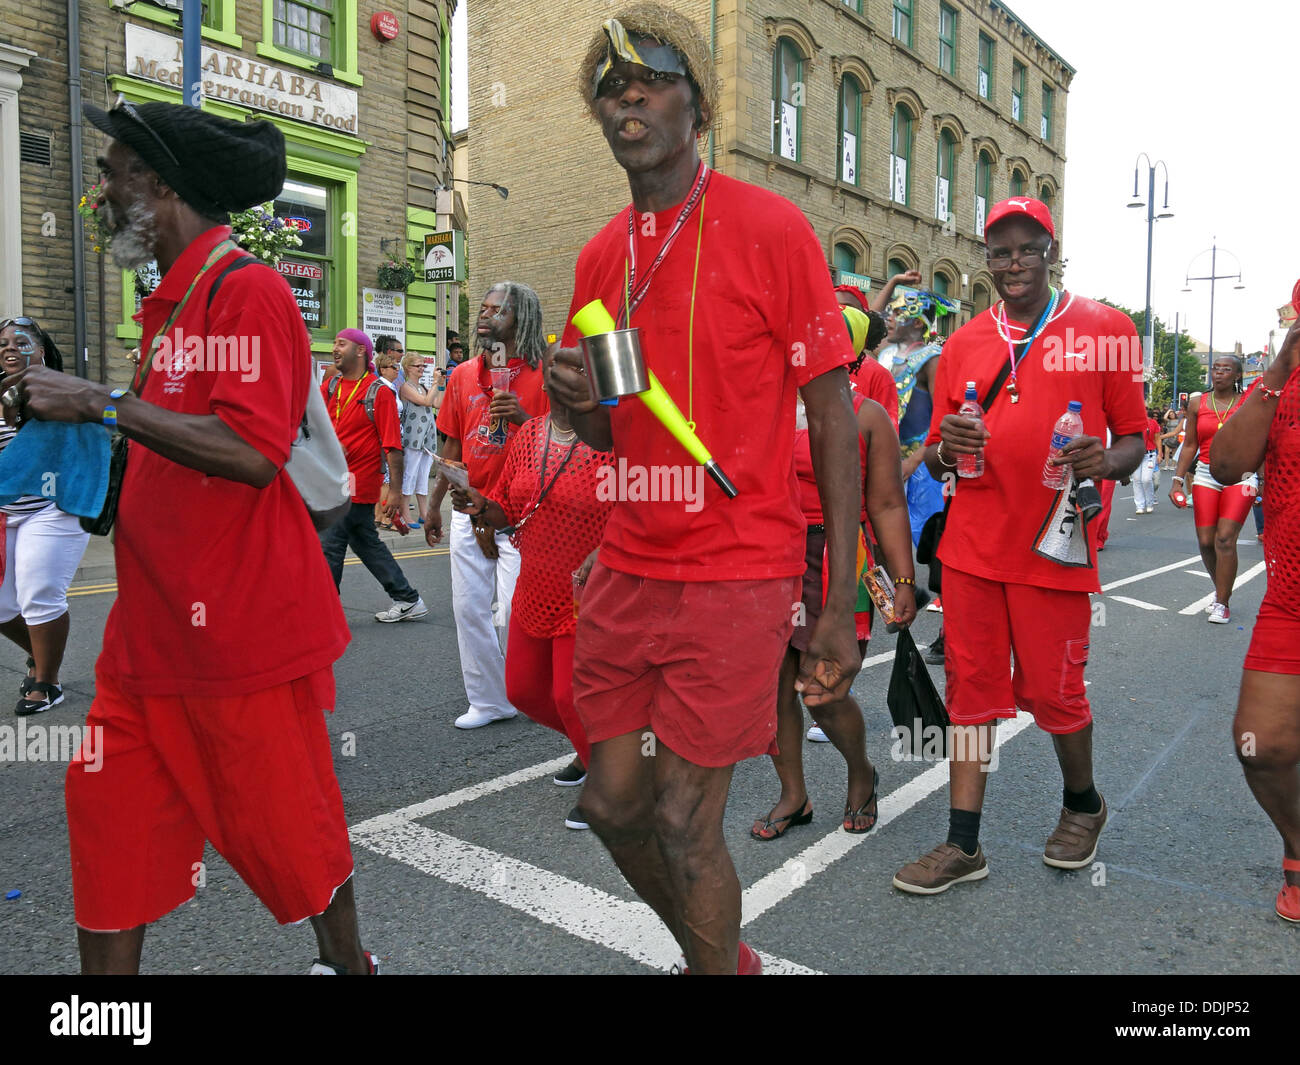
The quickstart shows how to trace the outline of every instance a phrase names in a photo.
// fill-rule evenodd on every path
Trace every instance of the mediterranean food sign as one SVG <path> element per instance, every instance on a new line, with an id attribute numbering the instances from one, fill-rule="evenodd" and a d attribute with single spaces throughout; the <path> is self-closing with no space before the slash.
<path id="1" fill-rule="evenodd" d="M 305 72 L 294 72 L 255 61 L 248 57 L 217 50 L 203 45 L 201 62 L 203 97 L 288 117 L 349 134 L 357 134 L 358 99 L 356 91 L 311 76 Z M 125 27 L 126 73 L 130 76 L 182 89 L 182 39 L 129 23 Z"/>
<path id="2" fill-rule="evenodd" d="M 465 257 L 462 231 L 447 231 L 446 232 L 426 233 L 424 237 L 424 282 L 429 283 L 461 282 L 465 280 Z"/>

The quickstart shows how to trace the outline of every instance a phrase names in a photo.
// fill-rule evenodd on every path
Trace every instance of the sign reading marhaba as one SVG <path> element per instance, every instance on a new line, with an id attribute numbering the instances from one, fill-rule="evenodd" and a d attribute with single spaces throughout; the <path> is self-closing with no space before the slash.
<path id="1" fill-rule="evenodd" d="M 452 231 L 429 233 L 424 234 L 424 282 L 429 283 L 444 283 L 464 281 L 466 276 L 463 237 L 462 231 Z"/>
<path id="2" fill-rule="evenodd" d="M 202 91 L 206 98 L 223 101 L 300 120 L 350 134 L 357 134 L 358 97 L 356 92 L 301 72 L 295 72 L 263 64 L 246 57 L 210 48 L 205 44 L 202 48 Z M 182 89 L 182 40 L 129 22 L 125 27 L 126 71 L 128 75 Z"/>

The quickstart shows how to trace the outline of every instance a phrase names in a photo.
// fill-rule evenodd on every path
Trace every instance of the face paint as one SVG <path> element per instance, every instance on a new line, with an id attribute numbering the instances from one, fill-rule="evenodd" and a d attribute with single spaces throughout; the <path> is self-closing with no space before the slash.
<path id="1" fill-rule="evenodd" d="M 597 67 L 592 88 L 593 98 L 599 96 L 601 83 L 616 61 L 638 64 L 651 70 L 690 76 L 685 60 L 677 50 L 650 37 L 637 35 L 635 44 L 618 19 L 608 19 L 603 27 L 609 43 L 609 50 L 604 60 Z"/>

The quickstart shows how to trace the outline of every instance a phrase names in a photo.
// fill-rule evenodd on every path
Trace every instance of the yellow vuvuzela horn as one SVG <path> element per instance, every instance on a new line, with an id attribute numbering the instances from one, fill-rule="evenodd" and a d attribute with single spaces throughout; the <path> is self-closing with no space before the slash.
<path id="1" fill-rule="evenodd" d="M 600 402 L 616 402 L 619 395 L 636 395 L 669 432 L 705 470 L 729 498 L 735 498 L 738 490 L 712 457 L 654 374 L 645 367 L 640 350 L 638 329 L 617 330 L 617 324 L 600 300 L 594 300 L 573 315 L 573 325 L 584 335 L 583 350 L 589 381 Z"/>

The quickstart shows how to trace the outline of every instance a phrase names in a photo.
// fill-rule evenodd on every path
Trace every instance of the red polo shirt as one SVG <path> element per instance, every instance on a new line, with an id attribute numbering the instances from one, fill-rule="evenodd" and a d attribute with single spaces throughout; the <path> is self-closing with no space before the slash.
<path id="1" fill-rule="evenodd" d="M 400 421 L 395 392 L 381 382 L 374 398 L 372 421 L 365 408 L 365 397 L 372 386 L 380 379 L 368 371 L 358 381 L 348 381 L 336 376 L 320 386 L 329 414 L 344 451 L 354 484 L 353 503 L 372 504 L 380 499 L 386 450 L 402 450 Z M 332 383 L 335 388 L 332 397 L 328 389 Z"/>
<path id="2" fill-rule="evenodd" d="M 278 272 L 258 264 L 228 274 L 209 310 L 208 291 L 220 271 L 240 253 L 230 253 L 200 280 L 168 336 L 194 338 L 192 357 L 149 371 L 141 398 L 164 409 L 190 415 L 215 416 L 280 470 L 268 486 L 260 489 L 182 466 L 132 441 L 116 519 L 115 554 L 118 594 L 107 621 L 98 669 L 136 695 L 236 696 L 278 685 L 330 666 L 344 652 L 350 634 L 306 506 L 283 468 L 303 414 L 313 374 L 308 334 L 290 289 Z M 230 227 L 215 227 L 191 242 L 143 305 L 143 353 L 151 350 L 152 341 L 216 245 L 230 234 Z"/>

